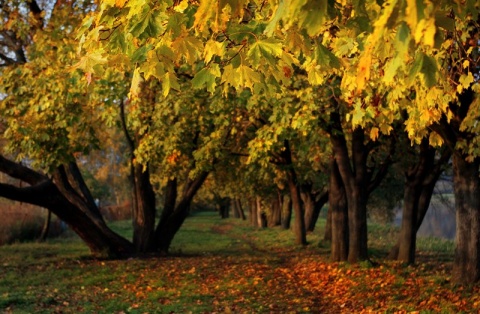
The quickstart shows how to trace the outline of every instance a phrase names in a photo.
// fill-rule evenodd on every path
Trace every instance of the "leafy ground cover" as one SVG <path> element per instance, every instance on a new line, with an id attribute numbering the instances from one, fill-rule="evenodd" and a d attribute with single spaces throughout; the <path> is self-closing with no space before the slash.
<path id="1" fill-rule="evenodd" d="M 356 265 L 328 262 L 328 244 L 321 243 L 322 225 L 309 238 L 311 244 L 304 248 L 294 246 L 291 231 L 284 231 L 276 228 L 259 230 L 250 228 L 246 222 L 230 219 L 222 220 L 211 212 L 190 217 L 174 241 L 171 257 L 148 256 L 123 260 L 99 260 L 90 258 L 86 247 L 76 238 L 59 239 L 45 243 L 17 244 L 0 247 L 0 311 L 8 313 L 250 313 L 365 313 L 373 312 L 404 313 L 416 312 L 429 313 L 469 313 L 480 311 L 480 287 L 461 287 L 451 284 L 449 278 L 453 243 L 434 239 L 421 239 L 419 244 L 420 256 L 417 266 L 408 266 L 382 260 L 395 236 L 394 228 L 375 225 L 370 226 L 370 241 L 373 263 L 367 262 Z M 117 222 L 114 227 L 127 236 L 130 231 L 129 222 Z"/>

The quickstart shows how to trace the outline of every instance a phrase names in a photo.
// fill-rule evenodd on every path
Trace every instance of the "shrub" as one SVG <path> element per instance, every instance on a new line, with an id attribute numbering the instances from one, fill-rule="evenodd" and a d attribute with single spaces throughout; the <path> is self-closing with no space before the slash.
<path id="1" fill-rule="evenodd" d="M 15 202 L 4 202 L 0 204 L 0 214 L 2 218 L 0 221 L 0 245 L 8 244 L 16 242 L 25 242 L 38 240 L 42 232 L 47 215 L 47 210 L 32 205 Z M 59 236 L 64 231 L 61 225 L 61 221 L 54 217 L 52 217 L 50 228 L 48 236 L 53 237 Z"/>

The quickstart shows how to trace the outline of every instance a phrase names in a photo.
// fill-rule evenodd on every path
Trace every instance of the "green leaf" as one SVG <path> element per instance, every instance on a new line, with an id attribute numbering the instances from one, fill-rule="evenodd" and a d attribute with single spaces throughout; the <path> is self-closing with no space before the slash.
<path id="1" fill-rule="evenodd" d="M 210 93 L 214 92 L 216 85 L 216 78 L 221 77 L 220 69 L 218 64 L 212 64 L 208 67 L 204 68 L 198 72 L 192 80 L 192 86 L 197 89 L 203 88 L 205 86 Z"/>
<path id="2" fill-rule="evenodd" d="M 162 22 L 168 17 L 164 13 L 157 10 L 152 10 L 148 9 L 143 11 L 145 12 L 139 17 L 138 22 L 131 27 L 130 32 L 135 36 L 141 38 L 151 37 L 155 37 L 159 35 L 163 30 Z"/>
<path id="3" fill-rule="evenodd" d="M 277 40 L 273 39 L 267 39 L 265 40 L 259 40 L 252 44 L 247 54 L 248 58 L 251 60 L 253 67 L 258 67 L 264 59 L 272 66 L 276 64 L 277 58 L 281 56 L 283 51 L 281 42 Z"/>
<path id="4" fill-rule="evenodd" d="M 309 36 L 317 36 L 324 30 L 325 26 L 325 21 L 327 17 L 327 10 L 329 5 L 329 1 L 325 0 L 321 1 L 315 0 L 308 0 L 306 4 L 302 7 L 301 12 L 299 18 L 299 23 L 301 27 L 305 28 Z"/>
<path id="5" fill-rule="evenodd" d="M 136 50 L 132 55 L 131 58 L 131 62 L 134 63 L 139 63 L 144 62 L 147 58 L 147 52 L 153 47 L 150 45 L 144 45 Z"/>
<path id="6" fill-rule="evenodd" d="M 162 82 L 163 96 L 165 97 L 169 94 L 170 90 L 171 89 L 180 90 L 180 86 L 177 79 L 176 74 L 168 72 L 163 78 Z"/>
<path id="7" fill-rule="evenodd" d="M 315 51 L 316 61 L 318 65 L 323 66 L 328 68 L 332 67 L 333 68 L 340 68 L 340 63 L 338 58 L 328 49 L 323 45 L 320 43 L 315 47 Z"/>
<path id="8" fill-rule="evenodd" d="M 430 88 L 436 84 L 437 80 L 437 74 L 438 70 L 437 69 L 436 62 L 432 57 L 425 55 L 424 54 L 423 61 L 421 71 L 425 80 L 426 85 L 429 89 Z"/>

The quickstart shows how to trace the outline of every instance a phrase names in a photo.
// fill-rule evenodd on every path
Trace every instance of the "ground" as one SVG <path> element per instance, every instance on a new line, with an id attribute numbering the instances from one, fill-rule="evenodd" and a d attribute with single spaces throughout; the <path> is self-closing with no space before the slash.
<path id="1" fill-rule="evenodd" d="M 213 213 L 204 213 L 189 218 L 172 245 L 172 255 L 168 257 L 146 257 L 123 260 L 100 260 L 90 258 L 86 247 L 75 237 L 52 241 L 42 244 L 17 244 L 0 247 L 0 311 L 7 313 L 246 313 L 367 313 L 372 312 L 409 313 L 418 311 L 424 313 L 470 313 L 480 311 L 480 287 L 457 287 L 450 283 L 449 274 L 451 266 L 451 243 L 436 242 L 431 239 L 421 240 L 419 263 L 412 267 L 382 259 L 395 232 L 385 227 L 371 226 L 371 253 L 374 264 L 366 262 L 355 265 L 328 261 L 328 245 L 321 242 L 322 224 L 309 237 L 310 244 L 303 248 L 295 246 L 292 232 L 274 228 L 260 230 L 249 227 L 247 222 L 234 219 L 222 220 Z M 126 234 L 130 232 L 129 222 L 118 222 L 113 226 L 120 232 Z"/>

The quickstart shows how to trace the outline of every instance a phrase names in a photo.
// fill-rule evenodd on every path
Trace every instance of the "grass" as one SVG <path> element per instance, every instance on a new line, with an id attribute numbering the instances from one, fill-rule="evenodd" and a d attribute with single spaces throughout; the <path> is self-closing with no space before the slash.
<path id="1" fill-rule="evenodd" d="M 480 310 L 480 287 L 457 287 L 450 283 L 449 274 L 452 260 L 453 246 L 452 242 L 433 239 L 419 239 L 420 262 L 413 267 L 383 260 L 396 234 L 396 229 L 370 224 L 370 247 L 379 266 L 373 268 L 368 262 L 355 265 L 328 262 L 328 248 L 323 242 L 320 247 L 324 221 L 319 221 L 318 230 L 308 236 L 309 245 L 301 249 L 295 245 L 292 232 L 278 228 L 254 229 L 245 222 L 233 219 L 222 220 L 214 213 L 200 213 L 188 219 L 172 243 L 171 256 L 159 258 L 135 258 L 124 260 L 98 260 L 90 258 L 88 250 L 77 237 L 51 240 L 46 243 L 18 243 L 0 247 L 0 312 L 11 313 L 282 313 L 356 313 L 378 311 L 387 313 L 417 311 L 424 313 L 464 313 Z M 112 223 L 112 228 L 126 236 L 131 234 L 130 221 Z"/>

